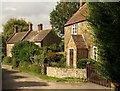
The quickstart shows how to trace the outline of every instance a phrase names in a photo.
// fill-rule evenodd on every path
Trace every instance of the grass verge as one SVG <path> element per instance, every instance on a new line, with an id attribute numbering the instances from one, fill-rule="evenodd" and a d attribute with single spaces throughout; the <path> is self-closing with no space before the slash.
<path id="1" fill-rule="evenodd" d="M 87 82 L 87 80 L 82 78 L 75 78 L 71 77 L 61 78 L 53 77 L 45 75 L 43 75 L 39 73 L 32 72 L 28 70 L 24 70 L 19 68 L 15 68 L 13 69 L 18 70 L 22 72 L 27 73 L 34 76 L 38 77 L 46 81 L 51 82 Z"/>
<path id="2" fill-rule="evenodd" d="M 16 69 L 19 70 L 23 72 L 27 73 L 40 78 L 46 81 L 51 82 L 87 82 L 87 80 L 83 78 L 75 78 L 71 77 L 61 78 L 53 77 L 45 75 L 44 75 L 37 73 L 26 70 L 22 70 L 18 68 Z"/>

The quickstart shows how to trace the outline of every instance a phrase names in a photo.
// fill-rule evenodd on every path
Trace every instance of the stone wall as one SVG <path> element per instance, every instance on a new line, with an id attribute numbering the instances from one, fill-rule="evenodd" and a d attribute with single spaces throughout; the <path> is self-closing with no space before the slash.
<path id="1" fill-rule="evenodd" d="M 14 45 L 15 44 L 7 44 L 6 53 L 7 51 L 7 56 L 11 56 L 10 57 L 12 56 L 11 51 L 11 50 Z"/>
<path id="2" fill-rule="evenodd" d="M 47 67 L 47 75 L 49 76 L 61 78 L 68 77 L 81 78 L 87 78 L 86 75 L 86 69 L 77 69 L 67 68 L 63 68 L 51 67 Z"/>

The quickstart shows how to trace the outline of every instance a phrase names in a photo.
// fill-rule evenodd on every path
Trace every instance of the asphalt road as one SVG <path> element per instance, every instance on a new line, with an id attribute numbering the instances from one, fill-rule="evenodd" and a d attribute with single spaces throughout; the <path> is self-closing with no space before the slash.
<path id="1" fill-rule="evenodd" d="M 18 89 L 22 89 L 22 90 L 24 89 L 26 91 L 26 90 L 30 90 L 34 91 L 36 90 L 41 91 L 45 91 L 42 89 L 51 89 L 51 91 L 57 91 L 54 89 L 70 89 L 68 90 L 72 89 L 72 91 L 79 89 L 87 89 L 87 91 L 88 91 L 89 88 L 89 91 L 94 91 L 91 89 L 95 89 L 93 90 L 95 91 L 96 88 L 96 91 L 97 91 L 99 90 L 97 89 L 101 89 L 101 90 L 98 91 L 103 91 L 102 89 L 105 89 L 104 91 L 108 91 L 109 88 L 104 87 L 96 84 L 87 82 L 88 83 L 73 83 L 57 82 L 48 82 L 39 78 L 26 73 L 21 72 L 17 70 L 13 70 L 10 66 L 6 65 L 2 65 L 2 89 L 5 91 L 9 89 L 17 90 Z M 53 89 L 55 90 L 52 90 Z"/>

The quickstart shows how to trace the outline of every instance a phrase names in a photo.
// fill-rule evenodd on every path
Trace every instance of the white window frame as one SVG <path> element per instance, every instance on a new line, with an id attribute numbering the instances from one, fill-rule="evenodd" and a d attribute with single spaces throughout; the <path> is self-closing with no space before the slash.
<path id="1" fill-rule="evenodd" d="M 73 35 L 77 35 L 77 24 L 73 24 L 72 27 L 72 33 Z"/>
<path id="2" fill-rule="evenodd" d="M 97 57 L 98 55 L 97 56 L 98 51 L 96 46 L 93 46 L 93 59 L 97 61 Z M 96 53 L 96 54 L 95 55 L 95 53 Z M 96 57 L 95 58 L 95 56 L 96 56 Z"/>

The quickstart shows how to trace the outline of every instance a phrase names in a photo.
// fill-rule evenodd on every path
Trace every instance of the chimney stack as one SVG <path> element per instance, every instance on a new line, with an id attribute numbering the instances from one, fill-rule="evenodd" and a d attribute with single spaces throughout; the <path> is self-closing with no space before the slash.
<path id="1" fill-rule="evenodd" d="M 80 0 L 80 10 L 83 4 L 82 0 Z"/>
<path id="2" fill-rule="evenodd" d="M 34 25 L 30 23 L 29 26 L 29 31 L 33 30 L 32 29 L 32 25 Z"/>
<path id="3" fill-rule="evenodd" d="M 16 25 L 14 28 L 14 33 L 17 33 L 18 31 L 18 27 Z"/>
<path id="4" fill-rule="evenodd" d="M 38 31 L 43 30 L 43 24 L 38 24 Z"/>

